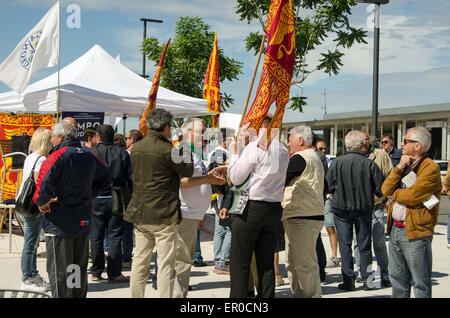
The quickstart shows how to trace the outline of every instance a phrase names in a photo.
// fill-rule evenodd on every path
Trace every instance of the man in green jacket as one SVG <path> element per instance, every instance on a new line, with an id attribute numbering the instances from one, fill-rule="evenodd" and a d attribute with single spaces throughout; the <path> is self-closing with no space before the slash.
<path id="1" fill-rule="evenodd" d="M 148 124 L 149 130 L 146 137 L 134 145 L 131 154 L 131 159 L 133 175 L 133 194 L 125 214 L 125 220 L 135 225 L 136 250 L 131 272 L 131 293 L 133 298 L 143 298 L 145 289 L 149 275 L 152 249 L 156 246 L 158 253 L 157 261 L 158 265 L 158 290 L 160 297 L 169 298 L 173 296 L 175 277 L 175 261 L 177 245 L 178 224 L 181 220 L 180 202 L 179 197 L 180 177 L 191 177 L 193 173 L 193 166 L 191 153 L 187 147 L 180 148 L 173 148 L 169 139 L 171 135 L 170 129 L 173 116 L 167 111 L 163 109 L 156 109 L 148 116 Z"/>

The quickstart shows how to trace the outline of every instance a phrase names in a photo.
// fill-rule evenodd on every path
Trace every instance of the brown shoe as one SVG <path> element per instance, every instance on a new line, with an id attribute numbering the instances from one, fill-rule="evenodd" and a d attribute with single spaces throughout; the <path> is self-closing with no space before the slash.
<path id="1" fill-rule="evenodd" d="M 219 275 L 229 275 L 230 273 L 228 268 L 226 267 L 216 266 L 213 268 L 213 272 Z"/>
<path id="2" fill-rule="evenodd" d="M 92 276 L 91 280 L 94 281 L 102 281 L 106 279 L 104 278 L 100 275 L 92 275 Z"/>
<path id="3" fill-rule="evenodd" d="M 129 279 L 122 274 L 119 275 L 115 277 L 112 277 L 108 278 L 108 283 L 128 283 Z"/>
<path id="4" fill-rule="evenodd" d="M 276 284 L 277 288 L 279 286 L 285 285 L 286 283 L 282 277 L 283 276 L 276 276 Z"/>

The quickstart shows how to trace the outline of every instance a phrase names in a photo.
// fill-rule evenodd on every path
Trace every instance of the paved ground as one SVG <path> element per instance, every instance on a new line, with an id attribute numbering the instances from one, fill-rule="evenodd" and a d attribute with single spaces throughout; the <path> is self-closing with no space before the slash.
<path id="1" fill-rule="evenodd" d="M 193 290 L 189 293 L 189 297 L 198 298 L 225 298 L 229 296 L 229 276 L 219 275 L 212 272 L 213 247 L 212 236 L 203 231 L 202 236 L 202 251 L 204 259 L 211 265 L 206 267 L 198 268 L 193 267 L 191 278 L 191 283 Z M 433 241 L 433 297 L 440 298 L 450 297 L 450 251 L 447 247 L 446 234 L 446 226 L 438 225 Z M 20 254 L 24 239 L 18 235 L 13 236 L 13 254 L 8 254 L 8 244 L 9 240 L 7 234 L 1 234 L 0 239 L 0 289 L 16 289 L 20 287 Z M 390 297 L 391 289 L 387 288 L 373 291 L 364 291 L 361 284 L 357 284 L 357 290 L 353 292 L 342 292 L 336 286 L 341 280 L 339 268 L 327 269 L 327 281 L 322 286 L 323 298 L 378 297 Z M 93 282 L 89 280 L 89 288 L 88 297 L 95 298 L 130 298 L 129 284 L 110 284 L 102 282 Z M 277 288 L 276 297 L 292 297 L 289 288 L 285 285 Z M 43 277 L 47 277 L 45 266 L 46 258 L 38 258 L 38 268 Z M 149 281 L 146 292 L 146 297 L 158 297 L 157 291 L 153 290 Z M 326 251 L 330 252 L 328 236 L 324 230 L 322 236 Z M 206 230 L 211 230 L 213 225 L 213 215 L 206 219 Z M 284 252 L 281 253 L 280 263 L 284 263 Z M 38 252 L 42 252 L 46 249 L 42 243 Z M 124 272 L 125 276 L 129 276 L 131 272 Z M 285 274 L 284 264 L 282 264 L 282 270 Z"/>
<path id="2" fill-rule="evenodd" d="M 442 197 L 441 195 L 440 205 L 440 209 L 438 219 L 438 223 L 447 225 L 446 224 L 448 223 L 448 217 L 450 210 L 450 196 L 443 195 Z"/>

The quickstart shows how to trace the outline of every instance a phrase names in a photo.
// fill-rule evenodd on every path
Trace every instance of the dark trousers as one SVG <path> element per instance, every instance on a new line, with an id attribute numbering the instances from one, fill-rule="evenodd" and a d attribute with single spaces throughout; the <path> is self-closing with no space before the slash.
<path id="1" fill-rule="evenodd" d="M 122 242 L 123 262 L 129 262 L 132 260 L 133 242 L 133 232 L 134 226 L 133 224 L 126 221 L 123 221 L 123 227 Z"/>
<path id="2" fill-rule="evenodd" d="M 280 203 L 275 203 L 260 201 L 254 201 L 250 200 L 242 215 L 237 215 L 233 217 L 231 246 L 230 269 L 230 298 L 244 298 L 248 297 L 249 270 L 253 252 L 255 253 L 258 276 L 258 297 L 265 298 L 271 298 L 275 297 L 274 253 L 277 231 L 277 227 L 281 218 L 282 209 Z"/>
<path id="3" fill-rule="evenodd" d="M 368 266 L 372 264 L 371 239 L 371 235 L 372 215 L 370 214 L 362 216 L 346 216 L 335 214 L 335 226 L 338 238 L 341 257 L 341 269 L 344 280 L 352 279 L 355 277 L 354 272 L 354 264 L 352 254 L 353 228 L 355 226 L 356 238 L 360 252 L 361 264 L 361 275 L 364 281 L 368 278 L 368 271 L 367 273 Z"/>
<path id="4" fill-rule="evenodd" d="M 100 276 L 105 269 L 105 257 L 103 244 L 105 235 L 105 231 L 107 228 L 108 243 L 108 251 L 107 274 L 109 278 L 113 278 L 121 274 L 122 268 L 122 236 L 123 216 L 112 214 L 112 199 L 108 198 L 96 198 L 94 201 L 94 210 L 92 216 L 92 222 L 90 238 L 91 240 L 91 254 L 92 262 L 91 273 L 96 276 Z"/>
<path id="5" fill-rule="evenodd" d="M 321 279 L 325 279 L 326 271 L 325 273 L 326 264 L 327 262 L 325 249 L 321 238 L 321 233 L 319 233 L 319 234 L 316 245 L 316 250 L 319 268 L 319 271 Z"/>
<path id="6" fill-rule="evenodd" d="M 51 287 L 52 296 L 55 298 L 85 298 L 87 293 L 87 268 L 88 262 L 89 236 L 85 235 L 78 237 L 46 237 L 47 270 Z"/>

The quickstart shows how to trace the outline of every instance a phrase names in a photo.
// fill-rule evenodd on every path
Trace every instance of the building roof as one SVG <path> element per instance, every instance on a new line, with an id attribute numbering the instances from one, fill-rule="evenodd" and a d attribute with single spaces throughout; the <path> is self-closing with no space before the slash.
<path id="1" fill-rule="evenodd" d="M 399 107 L 391 108 L 387 108 L 379 109 L 379 116 L 402 115 L 406 114 L 429 113 L 446 111 L 450 111 L 450 103 L 443 103 L 439 104 L 434 104 L 414 106 Z M 327 114 L 323 116 L 323 120 L 342 119 L 371 117 L 372 113 L 371 109 L 366 111 L 345 112 L 341 113 Z"/>
<path id="2" fill-rule="evenodd" d="M 379 109 L 379 122 L 387 122 L 408 120 L 407 121 L 445 119 L 450 118 L 450 103 L 441 103 L 439 104 L 434 104 L 413 106 L 389 108 L 385 108 Z M 321 129 L 332 126 L 344 124 L 367 123 L 371 122 L 372 110 L 366 110 L 364 111 L 346 112 L 323 115 L 323 120 L 317 120 L 301 122 L 294 122 L 282 123 L 286 128 L 296 126 L 300 124 L 307 125 L 315 129 Z"/>

